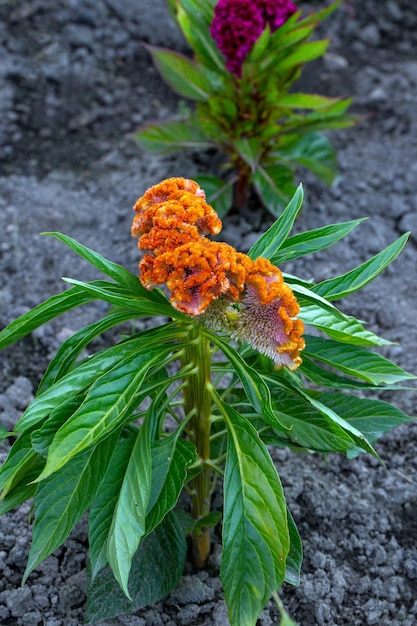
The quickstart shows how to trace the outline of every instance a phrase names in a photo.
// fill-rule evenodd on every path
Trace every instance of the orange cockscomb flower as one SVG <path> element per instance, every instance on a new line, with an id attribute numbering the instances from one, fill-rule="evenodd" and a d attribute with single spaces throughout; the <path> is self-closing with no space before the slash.
<path id="1" fill-rule="evenodd" d="M 233 247 L 221 242 L 215 242 L 202 238 L 198 241 L 189 242 L 176 248 L 170 248 L 155 257 L 149 254 L 145 255 L 139 266 L 141 273 L 141 282 L 148 289 L 158 285 L 165 284 L 170 292 L 170 299 L 174 307 L 191 315 L 199 315 L 205 311 L 213 301 L 221 296 L 227 296 L 227 302 L 238 301 L 244 288 L 247 273 L 248 257 L 236 251 Z"/>
<path id="2" fill-rule="evenodd" d="M 266 259 L 259 258 L 254 261 L 245 254 L 238 252 L 228 244 L 207 239 L 206 234 L 217 234 L 221 229 L 221 222 L 213 208 L 205 202 L 205 194 L 194 181 L 181 178 L 171 178 L 151 188 L 136 202 L 134 209 L 136 213 L 132 227 L 132 234 L 139 238 L 139 248 L 147 251 L 139 265 L 141 282 L 148 290 L 163 284 L 167 288 L 172 306 L 192 316 L 198 316 L 200 322 L 213 329 L 228 332 L 238 340 L 247 342 L 260 352 L 270 357 L 277 367 L 297 368 L 301 362 L 300 353 L 305 345 L 302 336 L 304 328 L 302 321 L 296 318 L 299 311 L 299 305 L 290 287 L 285 283 L 281 271 Z"/>
<path id="3" fill-rule="evenodd" d="M 273 274 L 268 267 L 266 275 L 259 273 L 259 269 L 248 277 L 244 293 L 239 306 L 239 315 L 237 316 L 235 333 L 238 338 L 252 345 L 255 349 L 271 358 L 277 367 L 285 366 L 291 369 L 296 369 L 301 363 L 300 352 L 304 349 L 305 343 L 302 337 L 304 330 L 303 322 L 295 317 L 299 311 L 299 306 L 291 289 L 284 281 L 280 270 L 276 268 Z M 265 261 L 263 258 L 256 261 Z"/>

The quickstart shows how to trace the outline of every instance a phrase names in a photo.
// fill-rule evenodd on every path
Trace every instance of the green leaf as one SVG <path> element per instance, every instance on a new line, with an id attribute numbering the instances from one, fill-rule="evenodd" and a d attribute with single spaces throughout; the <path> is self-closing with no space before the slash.
<path id="1" fill-rule="evenodd" d="M 329 300 L 339 299 L 347 296 L 360 289 L 370 282 L 384 270 L 399 254 L 405 245 L 410 233 L 405 233 L 386 248 L 361 265 L 345 274 L 322 282 L 316 285 L 313 289 L 315 292 Z"/>
<path id="2" fill-rule="evenodd" d="M 206 101 L 210 96 L 212 92 L 212 86 L 207 74 L 207 70 L 202 66 L 179 53 L 163 48 L 147 44 L 143 44 L 152 56 L 153 62 L 164 80 L 179 95 L 192 100 L 201 101 Z"/>
<path id="3" fill-rule="evenodd" d="M 37 487 L 33 482 L 41 472 L 45 462 L 44 459 L 37 457 L 33 463 L 20 480 L 15 483 L 12 488 L 8 490 L 8 493 L 0 497 L 0 516 L 19 506 L 24 502 L 32 498 L 35 494 Z"/>
<path id="4" fill-rule="evenodd" d="M 26 313 L 20 316 L 3 329 L 0 333 L 0 349 L 4 348 L 27 335 L 37 328 L 56 317 L 74 308 L 82 305 L 95 299 L 95 297 L 74 287 L 51 297 L 44 302 L 38 305 Z"/>
<path id="5" fill-rule="evenodd" d="M 287 506 L 287 518 L 290 541 L 290 549 L 287 558 L 286 565 L 285 582 L 297 586 L 300 584 L 300 576 L 303 557 L 303 552 L 301 538 L 291 512 Z"/>
<path id="6" fill-rule="evenodd" d="M 288 260 L 293 260 L 312 253 L 326 249 L 345 236 L 360 224 L 365 218 L 334 224 L 304 232 L 285 239 L 277 253 L 272 255 L 270 259 L 273 264 L 278 265 Z"/>
<path id="7" fill-rule="evenodd" d="M 140 392 L 140 387 L 151 367 L 170 351 L 171 347 L 162 346 L 145 352 L 141 351 L 125 359 L 98 378 L 90 388 L 83 403 L 57 432 L 50 446 L 46 466 L 38 480 L 43 480 L 48 476 L 57 471 L 76 455 L 99 442 L 121 426 L 131 415 L 142 399 Z"/>
<path id="8" fill-rule="evenodd" d="M 287 55 L 281 60 L 279 62 L 279 70 L 280 74 L 293 69 L 293 68 L 320 57 L 325 53 L 329 45 L 329 40 L 318 40 L 316 41 L 304 43 L 296 47 L 294 52 Z"/>
<path id="9" fill-rule="evenodd" d="M 41 428 L 37 429 L 33 434 L 31 439 L 33 449 L 46 460 L 49 447 L 57 431 L 72 415 L 81 405 L 85 398 L 85 394 L 77 394 L 76 396 L 68 398 L 54 408 L 49 417 L 43 424 Z"/>
<path id="10" fill-rule="evenodd" d="M 152 151 L 162 153 L 167 153 L 183 149 L 203 150 L 215 146 L 215 142 L 210 139 L 201 129 L 195 118 L 191 117 L 186 120 L 178 121 L 168 121 L 151 124 L 145 126 L 135 133 L 132 136 L 144 150 Z"/>
<path id="11" fill-rule="evenodd" d="M 72 460 L 68 466 L 47 479 L 39 485 L 34 499 L 35 521 L 32 533 L 33 539 L 22 584 L 24 584 L 31 572 L 61 545 L 65 542 L 71 531 L 93 499 L 101 477 L 104 473 L 118 437 L 120 433 L 114 433 L 111 437 Z"/>
<path id="12" fill-rule="evenodd" d="M 176 504 L 187 479 L 187 468 L 197 460 L 195 447 L 189 442 L 179 438 L 180 430 L 164 439 L 156 441 L 152 445 L 152 479 L 151 492 L 146 521 L 146 534 L 150 533 L 163 520 L 165 516 Z"/>
<path id="13" fill-rule="evenodd" d="M 132 603 L 128 599 L 116 584 L 110 568 L 106 568 L 100 572 L 93 583 L 88 575 L 86 616 L 88 622 L 95 622 L 99 620 L 113 618 L 120 614 L 131 613 L 143 607 L 157 602 L 168 595 L 178 584 L 184 568 L 187 549 L 185 538 L 180 524 L 173 513 L 169 513 L 151 535 L 145 538 L 141 543 L 134 557 L 130 574 L 129 585 Z"/>
<path id="14" fill-rule="evenodd" d="M 154 299 L 152 294 L 141 285 L 138 277 L 132 274 L 121 265 L 111 262 L 101 255 L 66 235 L 55 232 L 43 232 L 42 234 L 54 237 L 64 243 L 70 248 L 79 256 L 95 267 L 101 272 L 110 277 L 117 282 L 133 291 L 136 297 L 140 296 L 146 301 Z"/>
<path id="15" fill-rule="evenodd" d="M 19 482 L 20 482 L 38 461 L 39 457 L 32 448 L 31 441 L 31 433 L 30 431 L 19 436 L 12 446 L 6 459 L 0 468 L 0 487 L 3 491 L 0 499 L 5 497 L 8 492 Z"/>
<path id="16" fill-rule="evenodd" d="M 119 441 L 109 462 L 107 471 L 101 482 L 96 496 L 91 505 L 89 513 L 89 552 L 91 581 L 93 581 L 98 573 L 107 563 L 107 541 L 112 523 L 113 515 L 119 496 L 126 471 L 136 439 L 136 429 Z"/>
<path id="17" fill-rule="evenodd" d="M 285 576 L 286 561 L 290 546 L 285 499 L 278 475 L 267 450 L 252 425 L 229 406 L 223 404 L 222 409 L 228 431 L 228 443 L 224 484 L 223 552 L 221 566 L 221 578 L 223 585 L 231 623 L 237 626 L 254 626 L 258 616 L 273 592 L 279 588 Z"/>
<path id="18" fill-rule="evenodd" d="M 193 2 L 189 0 L 182 0 L 181 5 L 177 2 L 177 16 L 178 22 L 184 34 L 195 53 L 198 59 L 208 67 L 218 73 L 226 73 L 224 62 L 223 58 L 214 41 L 210 34 L 208 26 L 211 22 L 213 18 L 213 8 L 208 1 L 204 3 L 198 2 Z"/>
<path id="19" fill-rule="evenodd" d="M 330 98 L 326 96 L 322 96 L 317 94 L 295 93 L 284 93 L 280 98 L 278 102 L 279 106 L 280 106 L 292 109 L 324 109 L 339 101 L 339 98 Z"/>
<path id="20" fill-rule="evenodd" d="M 374 390 L 379 387 L 369 383 L 362 382 L 358 380 L 347 378 L 325 369 L 318 364 L 309 359 L 307 355 L 303 355 L 303 361 L 300 368 L 301 372 L 312 382 L 316 385 L 323 387 L 338 389 L 365 390 Z M 404 387 L 395 385 L 381 385 L 379 388 L 387 390 L 388 389 L 396 390 L 411 389 L 410 387 Z"/>
<path id="21" fill-rule="evenodd" d="M 355 345 L 370 346 L 381 346 L 393 343 L 379 337 L 372 332 L 365 329 L 359 321 L 354 316 L 345 316 L 339 310 L 336 314 L 334 311 L 313 304 L 302 307 L 298 316 L 304 323 L 319 329 L 330 337 L 341 342 Z"/>
<path id="22" fill-rule="evenodd" d="M 354 443 L 351 436 L 344 428 L 315 407 L 306 399 L 295 393 L 279 388 L 275 381 L 272 396 L 273 404 L 279 419 L 288 429 L 285 437 L 292 442 L 305 448 L 319 452 L 344 451 L 354 448 Z"/>
<path id="23" fill-rule="evenodd" d="M 274 217 L 278 217 L 295 192 L 294 177 L 292 170 L 285 166 L 279 165 L 265 166 L 259 165 L 253 174 L 251 179 L 264 205 Z"/>
<path id="24" fill-rule="evenodd" d="M 240 354 L 228 343 L 216 335 L 205 331 L 213 343 L 218 346 L 227 358 L 236 374 L 241 381 L 243 388 L 250 403 L 257 412 L 264 420 L 275 428 L 287 432 L 287 429 L 280 422 L 272 408 L 270 391 L 262 376 L 244 360 Z"/>
<path id="25" fill-rule="evenodd" d="M 50 411 L 70 397 L 74 396 L 89 386 L 104 373 L 111 369 L 124 359 L 153 344 L 156 338 L 154 329 L 151 337 L 144 335 L 139 336 L 107 349 L 93 356 L 71 371 L 41 394 L 35 398 L 27 408 L 17 423 L 15 428 L 16 432 L 22 432 L 32 428 L 36 424 L 44 419 Z M 159 335 L 160 341 L 163 336 Z"/>
<path id="26" fill-rule="evenodd" d="M 302 355 L 317 360 L 346 374 L 375 385 L 379 385 L 384 383 L 391 384 L 407 380 L 415 379 L 415 376 L 406 372 L 401 368 L 379 354 L 370 351 L 363 347 L 341 344 L 336 341 L 310 336 L 305 336 L 307 345 Z"/>
<path id="27" fill-rule="evenodd" d="M 107 543 L 107 558 L 114 575 L 127 597 L 131 599 L 128 588 L 129 576 L 133 558 L 145 533 L 145 521 L 151 488 L 151 434 L 149 417 L 146 416 L 140 428 L 134 445 L 131 454 L 120 490 L 118 501 L 114 510 L 112 521 Z"/>
<path id="28" fill-rule="evenodd" d="M 66 340 L 62 344 L 48 366 L 37 389 L 37 395 L 39 395 L 69 372 L 74 362 L 83 349 L 96 337 L 111 328 L 132 318 L 136 314 L 130 311 L 124 311 L 122 312 L 110 313 L 103 318 L 79 330 Z"/>
<path id="29" fill-rule="evenodd" d="M 129 290 L 115 283 L 104 281 L 84 282 L 69 278 L 63 277 L 63 280 L 80 288 L 95 297 L 116 306 L 132 311 L 136 317 L 143 316 L 151 316 L 164 315 L 171 318 L 185 319 L 185 315 L 173 308 L 166 298 L 155 301 L 149 299 L 146 301 L 141 298 L 136 298 L 134 294 Z"/>
<path id="30" fill-rule="evenodd" d="M 260 257 L 269 259 L 273 258 L 284 243 L 286 238 L 291 230 L 295 220 L 301 208 L 303 201 L 303 190 L 302 185 L 299 185 L 292 199 L 281 215 L 274 223 L 257 241 L 249 250 L 248 256 L 253 259 Z"/>
<path id="31" fill-rule="evenodd" d="M 390 403 L 384 401 L 364 398 L 344 394 L 340 392 L 336 393 L 327 392 L 319 394 L 318 398 L 324 404 L 336 412 L 344 419 L 354 426 L 358 430 L 372 443 L 380 437 L 394 428 L 404 423 L 414 422 L 415 418 L 409 416 L 399 409 L 394 406 Z"/>
<path id="32" fill-rule="evenodd" d="M 233 192 L 232 185 L 229 181 L 225 181 L 213 175 L 197 175 L 195 179 L 206 194 L 206 201 L 211 205 L 212 205 L 221 219 L 230 210 L 232 203 L 232 198 Z"/>
<path id="33" fill-rule="evenodd" d="M 327 137 L 325 135 L 317 133 L 310 133 L 300 137 L 297 142 L 284 149 L 279 150 L 280 159 L 289 160 L 309 169 L 327 184 L 331 186 L 337 173 L 337 164 L 335 151 Z"/>

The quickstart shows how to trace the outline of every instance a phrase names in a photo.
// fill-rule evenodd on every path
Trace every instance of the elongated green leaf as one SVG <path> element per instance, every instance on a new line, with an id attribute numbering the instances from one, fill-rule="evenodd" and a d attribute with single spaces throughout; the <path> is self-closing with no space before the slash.
<path id="1" fill-rule="evenodd" d="M 275 216 L 279 216 L 284 208 L 290 200 L 296 190 L 294 183 L 294 176 L 292 171 L 287 166 L 281 165 L 263 166 L 259 165 L 253 174 L 251 179 L 256 189 L 266 208 Z"/>
<path id="2" fill-rule="evenodd" d="M 330 337 L 344 343 L 366 346 L 378 346 L 389 345 L 391 342 L 379 337 L 370 331 L 366 330 L 360 322 L 355 318 L 351 316 L 346 316 L 340 313 L 336 314 L 331 310 L 315 305 L 311 305 L 303 306 L 298 316 L 304 323 L 319 329 Z"/>
<path id="3" fill-rule="evenodd" d="M 62 467 L 75 456 L 84 450 L 96 444 L 120 427 L 126 421 L 142 399 L 139 393 L 141 385 L 148 371 L 156 362 L 161 360 L 171 348 L 162 347 L 135 354 L 123 360 L 95 381 L 89 390 L 84 401 L 77 411 L 62 426 L 57 432 L 50 446 L 46 466 L 38 480 L 43 480 Z"/>
<path id="4" fill-rule="evenodd" d="M 337 164 L 335 151 L 329 140 L 325 135 L 318 133 L 311 133 L 306 135 L 302 135 L 297 142 L 286 149 L 280 149 L 279 154 L 281 159 L 297 163 L 302 166 L 308 168 L 327 184 L 331 185 L 333 182 L 337 173 Z"/>
<path id="5" fill-rule="evenodd" d="M 146 416 L 138 433 L 126 470 L 119 494 L 119 498 L 114 511 L 107 544 L 107 559 L 115 577 L 127 597 L 131 599 L 128 588 L 129 577 L 133 557 L 145 533 L 145 520 L 151 489 L 151 432 L 149 416 Z"/>
<path id="6" fill-rule="evenodd" d="M 20 316 L 3 329 L 0 333 L 0 349 L 4 348 L 27 335 L 37 328 L 56 317 L 72 309 L 82 305 L 95 299 L 95 296 L 74 287 L 60 294 L 55 295 L 35 307 L 26 313 Z"/>
<path id="7" fill-rule="evenodd" d="M 154 336 L 148 341 L 149 337 L 139 336 L 107 349 L 93 356 L 78 367 L 71 371 L 41 394 L 30 404 L 17 423 L 15 429 L 17 433 L 26 431 L 45 418 L 54 407 L 62 403 L 70 397 L 74 396 L 88 387 L 105 372 L 115 366 L 119 362 L 146 347 L 154 344 Z"/>
<path id="8" fill-rule="evenodd" d="M 241 381 L 246 394 L 249 401 L 262 418 L 273 427 L 286 432 L 287 428 L 280 423 L 276 413 L 273 410 L 271 402 L 271 396 L 269 388 L 263 379 L 254 368 L 250 367 L 236 350 L 230 345 L 219 337 L 210 333 L 210 338 L 213 343 L 218 346 L 228 359 L 238 377 Z"/>
<path id="9" fill-rule="evenodd" d="M 210 97 L 212 90 L 212 86 L 206 74 L 206 69 L 202 66 L 183 55 L 177 52 L 151 45 L 144 44 L 145 48 L 150 52 L 154 63 L 162 77 L 169 86 L 181 96 L 192 100 L 201 101 L 205 101 Z"/>
<path id="10" fill-rule="evenodd" d="M 30 431 L 19 436 L 13 445 L 6 459 L 0 468 L 0 487 L 3 491 L 0 499 L 4 498 L 11 489 L 19 482 L 20 482 L 39 460 L 39 457 L 32 448 L 31 441 L 31 433 Z"/>
<path id="11" fill-rule="evenodd" d="M 280 73 L 293 69 L 295 67 L 322 56 L 326 51 L 329 45 L 329 40 L 318 40 L 316 41 L 304 43 L 297 47 L 294 52 L 290 53 L 283 59 L 279 61 L 279 69 Z"/>
<path id="12" fill-rule="evenodd" d="M 144 150 L 166 153 L 185 148 L 190 149 L 206 149 L 215 145 L 213 141 L 204 134 L 195 119 L 191 117 L 186 120 L 180 121 L 167 121 L 156 124 L 150 124 L 143 127 L 132 136 Z"/>
<path id="13" fill-rule="evenodd" d="M 296 444 L 308 449 L 320 452 L 345 451 L 353 448 L 355 444 L 351 436 L 341 426 L 314 407 L 305 399 L 296 394 L 274 386 L 272 397 L 274 407 L 278 414 L 279 420 L 287 426 L 288 430 L 286 437 Z"/>
<path id="14" fill-rule="evenodd" d="M 94 622 L 104 619 L 109 619 L 121 614 L 130 613 L 143 607 L 157 602 L 168 595 L 177 586 L 183 571 L 187 550 L 185 537 L 180 524 L 173 513 L 169 513 L 151 534 L 142 541 L 134 557 L 129 582 L 129 589 L 133 600 L 131 603 L 126 596 L 118 586 L 110 569 L 106 568 L 99 573 L 94 582 L 88 577 L 86 617 L 88 621 Z"/>
<path id="15" fill-rule="evenodd" d="M 114 305 L 131 311 L 135 313 L 136 317 L 143 316 L 148 316 L 165 315 L 172 318 L 184 319 L 185 315 L 172 307 L 166 298 L 160 302 L 152 301 L 145 301 L 140 298 L 135 298 L 130 291 L 114 283 L 106 281 L 84 282 L 69 278 L 63 277 L 63 280 L 78 287 L 97 299 L 101 299 Z"/>
<path id="16" fill-rule="evenodd" d="M 301 538 L 291 512 L 287 506 L 287 518 L 290 541 L 290 549 L 287 558 L 286 565 L 285 582 L 293 585 L 298 586 L 300 582 L 300 576 L 303 557 L 303 552 Z"/>
<path id="17" fill-rule="evenodd" d="M 315 292 L 329 300 L 333 300 L 348 296 L 363 287 L 370 282 L 384 270 L 399 254 L 405 245 L 410 233 L 406 233 L 386 248 L 361 265 L 343 275 L 321 282 L 314 287 Z"/>
<path id="18" fill-rule="evenodd" d="M 391 384 L 407 380 L 415 379 L 415 376 L 406 372 L 401 368 L 379 354 L 370 351 L 363 347 L 341 344 L 335 341 L 311 336 L 306 336 L 307 345 L 304 354 L 309 357 L 319 361 L 344 373 L 375 385 L 379 385 L 384 383 Z"/>
<path id="19" fill-rule="evenodd" d="M 61 346 L 49 364 L 47 369 L 37 389 L 37 395 L 40 394 L 66 374 L 67 374 L 76 359 L 83 349 L 96 337 L 110 328 L 130 319 L 136 314 L 130 311 L 124 312 L 110 313 L 103 318 L 83 328 L 67 339 Z"/>
<path id="20" fill-rule="evenodd" d="M 270 259 L 276 255 L 283 244 L 288 234 L 291 230 L 295 220 L 301 208 L 303 201 L 303 192 L 302 185 L 299 185 L 292 199 L 281 215 L 274 223 L 257 241 L 249 250 L 248 255 L 253 259 L 260 257 Z"/>
<path id="21" fill-rule="evenodd" d="M 356 220 L 326 226 L 301 233 L 285 239 L 277 253 L 272 255 L 270 259 L 273 264 L 278 265 L 288 260 L 293 260 L 306 255 L 326 249 L 344 237 L 361 223 L 365 218 L 361 218 Z"/>
<path id="22" fill-rule="evenodd" d="M 152 481 L 151 492 L 146 523 L 146 532 L 147 536 L 163 520 L 165 516 L 176 504 L 187 478 L 187 469 L 196 459 L 196 452 L 194 446 L 189 442 L 179 438 L 177 432 L 169 437 L 155 442 L 152 446 Z"/>
<path id="23" fill-rule="evenodd" d="M 201 3 L 202 2 L 194 3 L 186 0 L 177 5 L 177 18 L 181 29 L 198 58 L 203 63 L 208 67 L 218 73 L 222 73 L 226 74 L 225 65 L 222 56 L 209 32 L 208 26 L 212 21 L 214 12 L 209 2 Z"/>
<path id="24" fill-rule="evenodd" d="M 33 482 L 41 472 L 45 463 L 44 459 L 38 457 L 33 464 L 20 481 L 15 484 L 4 497 L 0 497 L 0 516 L 15 508 L 33 497 L 35 494 L 37 487 Z"/>
<path id="25" fill-rule="evenodd" d="M 98 485 L 113 451 L 119 433 L 115 433 L 111 437 L 72 460 L 70 465 L 41 483 L 38 487 L 34 500 L 35 520 L 32 535 L 33 539 L 23 579 L 23 584 L 34 569 L 65 541 L 74 526 L 79 520 L 93 499 Z"/>
<path id="26" fill-rule="evenodd" d="M 378 386 L 342 376 L 321 367 L 320 364 L 313 361 L 307 355 L 303 354 L 303 362 L 300 369 L 307 378 L 316 385 L 327 388 L 337 389 L 364 390 L 375 390 L 375 388 L 398 390 L 414 390 L 414 388 L 395 385 L 382 385 Z"/>
<path id="27" fill-rule="evenodd" d="M 94 251 L 66 235 L 55 232 L 44 232 L 43 235 L 51 236 L 59 240 L 69 247 L 79 256 L 95 267 L 100 271 L 117 282 L 132 290 L 138 298 L 140 296 L 146 301 L 154 299 L 153 294 L 143 288 L 136 276 L 132 274 L 121 265 L 111 262 L 100 254 Z"/>
<path id="28" fill-rule="evenodd" d="M 43 424 L 41 428 L 37 429 L 32 435 L 31 440 L 33 449 L 46 460 L 49 447 L 57 431 L 72 415 L 81 405 L 85 398 L 85 394 L 77 394 L 76 396 L 68 398 L 54 408 L 49 417 Z"/>
<path id="29" fill-rule="evenodd" d="M 326 108 L 330 105 L 340 100 L 337 98 L 332 98 L 316 94 L 296 93 L 285 93 L 279 100 L 279 105 L 283 107 L 305 109 L 319 109 Z"/>
<path id="30" fill-rule="evenodd" d="M 91 581 L 93 581 L 98 573 L 107 563 L 107 542 L 115 510 L 127 468 L 137 436 L 136 429 L 132 430 L 126 437 L 119 440 L 108 465 L 107 471 L 101 482 L 94 500 L 91 505 L 89 513 L 89 552 Z"/>
<path id="31" fill-rule="evenodd" d="M 214 207 L 220 218 L 221 218 L 230 210 L 232 203 L 232 197 L 233 193 L 232 189 L 232 185 L 230 181 L 225 181 L 215 176 L 209 175 L 197 175 L 195 179 L 206 194 L 206 199 L 208 203 Z"/>
<path id="32" fill-rule="evenodd" d="M 223 413 L 228 429 L 228 443 L 224 487 L 223 553 L 221 567 L 221 576 L 231 623 L 241 626 L 254 626 L 258 616 L 273 592 L 279 588 L 285 576 L 286 561 L 290 545 L 285 499 L 279 478 L 268 452 L 251 424 L 230 407 L 223 405 Z"/>
<path id="33" fill-rule="evenodd" d="M 362 398 L 341 393 L 333 393 L 327 392 L 319 394 L 319 400 L 324 404 L 331 408 L 366 436 L 366 437 L 372 444 L 380 437 L 394 428 L 404 423 L 414 422 L 415 418 L 407 415 L 402 411 L 386 401 Z"/>

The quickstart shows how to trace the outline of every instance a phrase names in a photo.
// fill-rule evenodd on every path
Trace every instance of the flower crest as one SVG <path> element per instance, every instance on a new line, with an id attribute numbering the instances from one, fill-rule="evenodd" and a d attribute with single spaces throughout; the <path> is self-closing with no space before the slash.
<path id="1" fill-rule="evenodd" d="M 139 239 L 138 244 L 139 248 L 146 251 L 139 265 L 141 282 L 145 288 L 150 289 L 163 284 L 168 291 L 171 303 L 175 308 L 192 316 L 198 316 L 201 322 L 212 329 L 226 331 L 239 340 L 247 342 L 260 352 L 270 357 L 278 367 L 285 366 L 293 370 L 301 363 L 300 352 L 305 346 L 302 334 L 304 329 L 302 321 L 296 318 L 300 308 L 291 289 L 284 281 L 281 271 L 264 258 L 252 259 L 226 243 L 210 240 L 205 235 L 219 233 L 222 224 L 215 211 L 205 200 L 205 194 L 194 181 L 181 178 L 172 178 L 150 188 L 134 205 L 135 215 L 132 226 L 132 234 Z"/>
<path id="2" fill-rule="evenodd" d="M 210 32 L 218 47 L 225 57 L 227 70 L 241 78 L 242 64 L 255 43 L 268 24 L 272 32 L 273 32 L 286 22 L 289 17 L 298 11 L 297 7 L 288 0 L 219 0 L 214 9 L 214 17 L 210 27 Z"/>

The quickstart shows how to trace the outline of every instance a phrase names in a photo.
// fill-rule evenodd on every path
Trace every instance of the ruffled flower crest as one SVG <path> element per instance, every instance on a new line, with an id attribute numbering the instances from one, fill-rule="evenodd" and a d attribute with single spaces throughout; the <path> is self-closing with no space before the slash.
<path id="1" fill-rule="evenodd" d="M 136 213 L 132 226 L 132 234 L 139 239 L 138 248 L 146 251 L 139 265 L 141 282 L 147 290 L 163 284 L 168 290 L 171 303 L 176 308 L 190 315 L 199 317 L 199 321 L 212 329 L 226 331 L 239 340 L 247 342 L 260 352 L 270 357 L 278 368 L 284 366 L 294 370 L 301 363 L 300 352 L 304 347 L 303 324 L 296 316 L 300 309 L 291 288 L 284 282 L 281 271 L 266 259 L 259 258 L 254 261 L 228 244 L 207 239 L 206 234 L 217 234 L 221 229 L 221 222 L 213 208 L 206 203 L 204 191 L 193 181 L 181 178 L 171 178 L 151 188 L 136 202 L 134 209 Z"/>
<path id="2" fill-rule="evenodd" d="M 214 10 L 214 17 L 210 27 L 210 32 L 219 49 L 225 57 L 227 70 L 240 78 L 242 73 L 242 64 L 255 43 L 268 24 L 272 32 L 273 32 L 286 22 L 289 17 L 298 11 L 297 7 L 288 0 L 218 0 Z"/>

